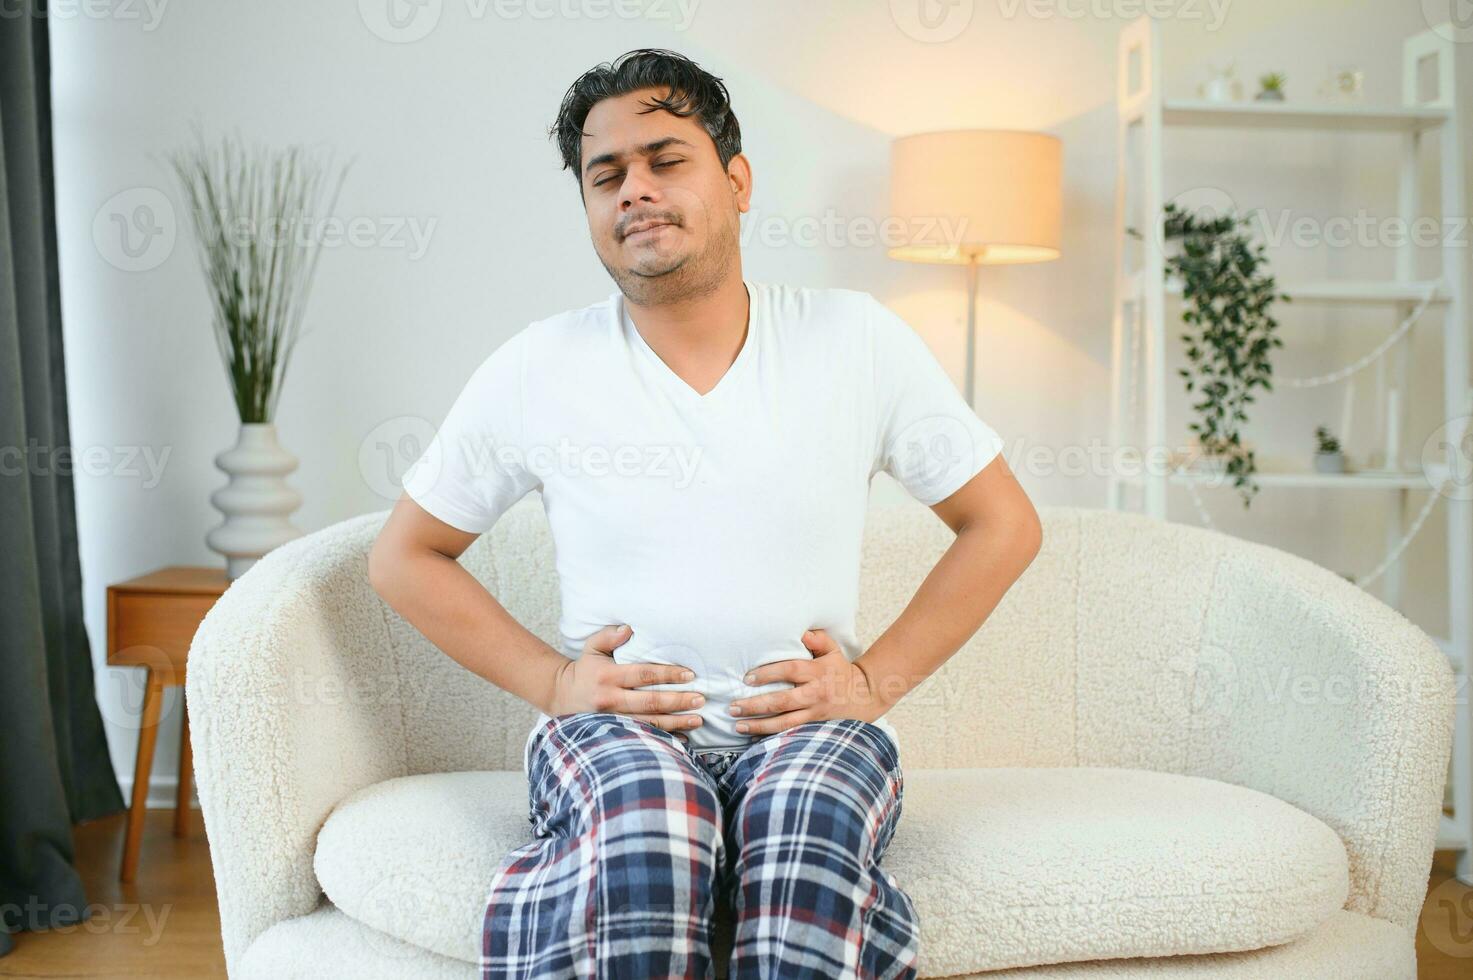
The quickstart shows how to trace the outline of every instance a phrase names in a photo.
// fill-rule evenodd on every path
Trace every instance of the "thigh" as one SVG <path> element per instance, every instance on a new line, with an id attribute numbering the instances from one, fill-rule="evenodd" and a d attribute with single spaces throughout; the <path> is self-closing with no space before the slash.
<path id="1" fill-rule="evenodd" d="M 668 976 L 700 971 L 717 870 L 724 858 L 720 804 L 709 776 L 700 771 L 673 735 L 624 714 L 580 712 L 551 717 L 535 729 L 527 745 L 531 818 L 536 839 L 508 853 L 493 876 L 483 923 L 483 977 Z"/>
<path id="2" fill-rule="evenodd" d="M 862 861 L 878 861 L 890 843 L 902 811 L 904 786 L 897 746 L 885 731 L 875 724 L 855 719 L 832 719 L 802 724 L 768 736 L 752 745 L 728 772 L 727 836 L 736 859 L 756 835 L 788 837 L 787 843 L 774 844 L 774 852 L 797 856 L 800 850 L 790 846 L 794 836 L 819 838 Z"/>
<path id="3" fill-rule="evenodd" d="M 732 794 L 726 810 L 726 837 L 731 855 L 724 892 L 739 916 L 733 959 L 734 976 L 860 976 L 896 980 L 915 977 L 919 946 L 918 917 L 912 900 L 880 863 L 898 824 L 904 792 L 897 747 L 881 727 L 852 718 L 805 723 L 767 737 L 746 753 L 730 773 Z"/>

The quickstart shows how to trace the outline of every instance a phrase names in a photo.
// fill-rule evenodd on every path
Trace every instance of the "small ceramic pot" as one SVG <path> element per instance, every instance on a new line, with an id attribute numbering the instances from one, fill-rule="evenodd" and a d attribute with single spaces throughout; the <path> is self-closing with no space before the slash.
<path id="1" fill-rule="evenodd" d="M 1317 472 L 1326 473 L 1345 473 L 1345 458 L 1342 452 L 1326 453 L 1316 452 L 1314 456 L 1314 467 Z"/>

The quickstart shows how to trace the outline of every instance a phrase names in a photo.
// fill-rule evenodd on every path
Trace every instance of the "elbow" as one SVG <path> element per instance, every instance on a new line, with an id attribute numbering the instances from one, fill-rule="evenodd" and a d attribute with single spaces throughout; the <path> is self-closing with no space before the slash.
<path id="1" fill-rule="evenodd" d="M 1022 568 L 1026 569 L 1033 561 L 1041 549 L 1043 541 L 1043 528 L 1041 519 L 1031 502 L 1027 502 L 1020 520 L 1017 535 Z"/>

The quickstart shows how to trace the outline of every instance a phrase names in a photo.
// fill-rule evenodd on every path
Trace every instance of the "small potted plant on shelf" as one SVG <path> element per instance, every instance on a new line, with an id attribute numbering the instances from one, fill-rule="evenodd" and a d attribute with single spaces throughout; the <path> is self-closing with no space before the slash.
<path id="1" fill-rule="evenodd" d="M 1286 77 L 1282 72 L 1272 72 L 1259 77 L 1260 90 L 1255 98 L 1260 101 L 1283 101 L 1285 97 L 1283 89 Z"/>
<path id="2" fill-rule="evenodd" d="M 1317 427 L 1315 431 L 1317 447 L 1314 457 L 1314 467 L 1317 472 L 1328 473 L 1345 473 L 1345 461 L 1339 441 L 1324 425 Z"/>
<path id="3" fill-rule="evenodd" d="M 1227 103 L 1239 101 L 1241 97 L 1241 88 L 1235 78 L 1236 63 L 1231 61 L 1221 67 L 1207 65 L 1208 79 L 1198 86 L 1198 94 L 1205 101 L 1216 103 Z"/>

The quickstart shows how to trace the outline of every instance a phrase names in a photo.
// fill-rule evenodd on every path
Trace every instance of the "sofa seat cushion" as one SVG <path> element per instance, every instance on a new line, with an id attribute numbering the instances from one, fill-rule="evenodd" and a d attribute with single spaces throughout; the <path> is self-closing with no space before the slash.
<path id="1" fill-rule="evenodd" d="M 1304 937 L 1345 905 L 1349 891 L 1348 860 L 1341 839 L 1320 820 L 1268 794 L 1216 780 L 1143 770 L 1088 768 L 915 769 L 904 774 L 901 821 L 882 865 L 914 899 L 921 922 L 921 975 L 942 976 L 1051 963 L 1253 950 Z M 479 957 L 481 924 L 492 875 L 506 852 L 532 839 L 526 779 L 519 771 L 415 775 L 372 785 L 341 802 L 320 831 L 314 862 L 322 888 L 341 912 L 375 929 L 441 955 L 474 963 Z"/>
<path id="2" fill-rule="evenodd" d="M 1287 980 L 1417 980 L 1413 936 L 1394 923 L 1342 909 L 1307 935 L 1288 943 L 1254 951 L 1169 957 L 1098 960 L 953 976 L 950 980 Z M 345 915 L 330 903 L 324 903 L 313 912 L 275 924 L 254 940 L 231 975 L 238 980 L 325 980 L 344 976 L 358 980 L 480 980 L 478 966 L 395 940 Z M 939 973 L 920 972 L 921 978 L 939 977 Z"/>

